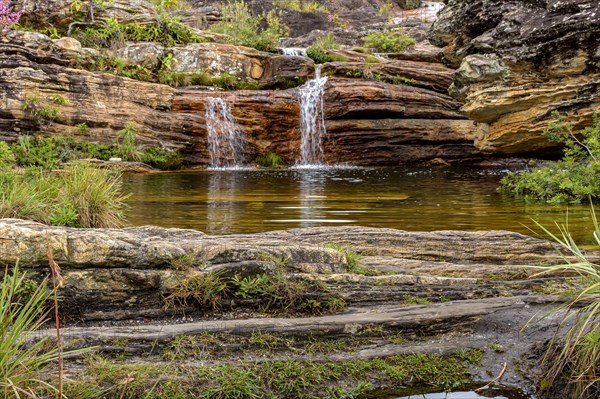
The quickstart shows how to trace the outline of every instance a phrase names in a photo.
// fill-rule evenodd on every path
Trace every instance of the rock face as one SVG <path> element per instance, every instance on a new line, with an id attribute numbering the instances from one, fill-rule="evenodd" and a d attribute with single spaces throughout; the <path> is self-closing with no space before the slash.
<path id="1" fill-rule="evenodd" d="M 276 152 L 293 164 L 298 157 L 300 144 L 299 117 L 299 97 L 296 89 L 223 91 L 196 87 L 177 89 L 162 85 L 81 69 L 86 60 L 101 57 L 101 51 L 84 48 L 73 38 L 54 40 L 38 33 L 12 31 L 0 39 L 0 52 L 7 56 L 0 59 L 0 139 L 14 141 L 21 135 L 41 131 L 47 134 L 70 135 L 77 139 L 105 143 L 115 143 L 118 131 L 130 121 L 137 123 L 139 145 L 174 149 L 182 152 L 189 163 L 206 165 L 209 161 L 206 139 L 205 105 L 208 97 L 224 97 L 232 106 L 233 114 L 246 134 L 250 143 L 249 160 L 268 151 Z M 451 70 L 438 63 L 409 60 L 383 60 L 376 64 L 365 64 L 363 55 L 356 55 L 357 63 L 330 63 L 323 67 L 324 73 L 337 75 L 330 78 L 325 91 L 325 118 L 329 134 L 324 142 L 328 163 L 349 162 L 361 165 L 394 165 L 427 162 L 439 158 L 454 162 L 480 158 L 473 144 L 476 127 L 459 112 L 460 103 L 445 94 L 451 82 Z M 152 43 L 137 43 L 112 51 L 112 56 L 122 57 L 124 65 L 140 65 L 150 70 L 157 70 L 164 55 L 173 54 L 173 71 L 189 74 L 202 71 L 214 76 L 229 73 L 267 88 L 290 82 L 294 84 L 310 77 L 313 62 L 305 58 L 266 53 L 243 47 L 212 43 L 194 44 L 179 48 L 168 48 Z M 57 108 L 58 113 L 53 119 L 43 118 L 35 111 L 47 107 Z M 54 104 L 52 99 L 56 94 L 67 100 L 67 104 Z M 75 125 L 85 122 L 90 129 L 83 135 Z M 369 79 L 347 79 L 359 73 Z"/>
<path id="2" fill-rule="evenodd" d="M 551 112 L 558 111 L 567 115 L 577 128 L 589 125 L 595 112 L 600 111 L 600 99 L 598 92 L 600 81 L 600 47 L 595 37 L 600 29 L 600 3 L 592 0 L 545 1 L 451 0 L 440 13 L 430 32 L 432 43 L 445 47 L 444 56 L 451 65 L 459 68 L 450 91 L 455 98 L 465 102 L 462 108 L 470 118 L 479 123 L 477 146 L 487 152 L 510 154 L 537 152 L 543 154 L 545 149 L 554 146 L 540 135 L 551 119 Z"/>

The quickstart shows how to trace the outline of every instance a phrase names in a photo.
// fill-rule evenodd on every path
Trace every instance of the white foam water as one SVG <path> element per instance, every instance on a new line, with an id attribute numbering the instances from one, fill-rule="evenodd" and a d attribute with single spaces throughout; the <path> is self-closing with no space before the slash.
<path id="1" fill-rule="evenodd" d="M 246 141 L 246 136 L 237 123 L 232 115 L 230 106 L 222 98 L 212 97 L 207 98 L 205 116 L 208 135 L 207 140 L 210 159 L 210 168 L 215 169 L 239 169 L 245 167 Z"/>
<path id="2" fill-rule="evenodd" d="M 326 130 L 324 118 L 323 101 L 324 88 L 328 79 L 327 76 L 321 77 L 320 66 L 315 66 L 315 77 L 299 88 L 300 102 L 300 121 L 301 139 L 300 158 L 296 165 L 311 168 L 318 168 L 322 166 L 324 161 L 324 154 L 322 144 L 323 139 L 326 134 Z"/>

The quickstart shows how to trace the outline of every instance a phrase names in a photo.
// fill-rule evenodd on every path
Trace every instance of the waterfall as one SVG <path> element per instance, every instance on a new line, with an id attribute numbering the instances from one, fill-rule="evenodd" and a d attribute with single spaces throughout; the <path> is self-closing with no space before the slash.
<path id="1" fill-rule="evenodd" d="M 327 76 L 321 77 L 321 71 L 319 66 L 315 66 L 315 75 L 313 79 L 307 82 L 299 89 L 300 101 L 300 119 L 301 141 L 301 149 L 300 158 L 297 164 L 302 166 L 323 164 L 324 158 L 324 154 L 322 146 L 322 141 L 326 131 L 323 107 L 323 101 L 324 87 L 327 81 Z"/>
<path id="2" fill-rule="evenodd" d="M 296 56 L 307 57 L 307 53 L 305 48 L 280 48 L 280 50 L 283 55 L 292 56 Z"/>
<path id="3" fill-rule="evenodd" d="M 210 158 L 210 167 L 215 168 L 230 168 L 243 166 L 245 160 L 246 144 L 246 137 L 244 133 L 236 122 L 231 112 L 230 106 L 221 98 L 207 97 L 205 116 L 208 135 L 207 139 Z"/>

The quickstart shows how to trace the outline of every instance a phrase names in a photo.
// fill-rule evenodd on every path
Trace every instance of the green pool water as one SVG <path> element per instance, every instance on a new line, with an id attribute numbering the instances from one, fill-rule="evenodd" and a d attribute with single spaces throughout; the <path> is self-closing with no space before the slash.
<path id="1" fill-rule="evenodd" d="M 575 238 L 586 245 L 592 242 L 589 206 L 552 206 L 540 204 L 530 204 L 503 195 L 496 190 L 505 169 L 457 168 L 358 168 L 314 170 L 306 169 L 276 170 L 198 171 L 125 176 L 124 190 L 132 193 L 129 202 L 129 222 L 134 225 L 150 224 L 167 227 L 191 228 L 214 234 L 246 233 L 303 227 L 355 225 L 394 228 L 414 231 L 503 229 L 532 234 L 527 228 L 535 228 L 534 219 L 546 226 L 552 226 L 555 221 L 563 224 L 567 222 Z"/>

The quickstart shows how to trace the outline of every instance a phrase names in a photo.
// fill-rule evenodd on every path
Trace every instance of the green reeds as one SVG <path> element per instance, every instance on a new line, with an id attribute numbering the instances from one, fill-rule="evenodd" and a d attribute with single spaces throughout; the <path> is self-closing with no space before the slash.
<path id="1" fill-rule="evenodd" d="M 550 266 L 533 266 L 541 271 L 538 275 L 548 273 L 567 273 L 579 275 L 584 282 L 584 287 L 572 295 L 563 303 L 540 317 L 533 316 L 524 328 L 557 313 L 564 314 L 553 336 L 542 362 L 546 366 L 545 375 L 540 386 L 550 387 L 559 377 L 565 376 L 573 386 L 573 397 L 582 398 L 597 398 L 600 390 L 600 265 L 592 262 L 584 250 L 578 247 L 566 227 L 557 224 L 559 233 L 555 234 L 536 222 L 546 235 L 552 239 L 564 263 Z M 600 247 L 600 227 L 593 207 L 591 212 L 594 229 L 593 236 Z"/>

